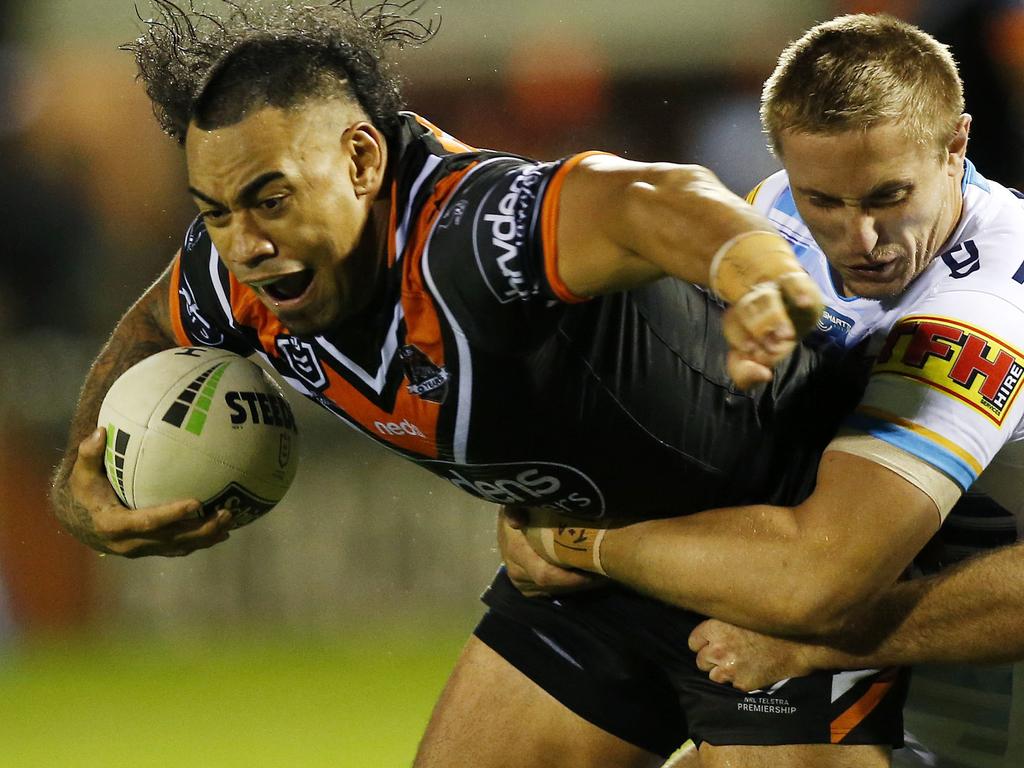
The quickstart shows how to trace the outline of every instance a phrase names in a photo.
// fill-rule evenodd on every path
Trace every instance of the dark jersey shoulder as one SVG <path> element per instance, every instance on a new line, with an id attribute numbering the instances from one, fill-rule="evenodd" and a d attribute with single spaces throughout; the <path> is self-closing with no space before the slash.
<path id="1" fill-rule="evenodd" d="M 172 320 L 181 344 L 193 344 L 228 349 L 242 355 L 252 354 L 254 339 L 235 323 L 229 299 L 230 283 L 228 272 L 216 252 L 202 219 L 197 217 L 188 228 L 178 257 L 172 271 L 172 286 L 176 292 L 177 304 L 172 306 Z"/>
<path id="2" fill-rule="evenodd" d="M 421 284 L 415 271 L 423 271 L 423 283 L 447 313 L 460 319 L 460 332 L 479 342 L 520 348 L 535 343 L 537 336 L 549 333 L 565 305 L 581 301 L 568 290 L 559 277 L 556 229 L 562 180 L 588 152 L 551 162 L 540 162 L 512 154 L 470 149 L 460 153 L 436 154 L 439 142 L 426 134 L 421 117 L 408 128 L 419 137 L 403 150 L 396 203 L 400 223 L 396 229 L 400 257 L 415 262 L 406 268 L 405 285 L 410 290 Z M 403 227 L 401 221 L 420 222 L 419 233 L 413 224 Z"/>

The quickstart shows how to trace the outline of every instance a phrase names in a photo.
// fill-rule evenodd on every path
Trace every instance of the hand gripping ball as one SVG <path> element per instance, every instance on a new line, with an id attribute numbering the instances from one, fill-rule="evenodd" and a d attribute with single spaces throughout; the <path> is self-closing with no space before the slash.
<path id="1" fill-rule="evenodd" d="M 106 428 L 105 468 L 108 479 L 122 502 L 133 509 L 195 497 L 202 502 L 204 514 L 222 508 L 231 509 L 234 526 L 246 525 L 270 510 L 287 492 L 296 472 L 298 431 L 292 411 L 275 381 L 256 364 L 230 351 L 196 347 L 163 350 L 128 369 L 111 386 L 101 406 L 97 425 Z"/>

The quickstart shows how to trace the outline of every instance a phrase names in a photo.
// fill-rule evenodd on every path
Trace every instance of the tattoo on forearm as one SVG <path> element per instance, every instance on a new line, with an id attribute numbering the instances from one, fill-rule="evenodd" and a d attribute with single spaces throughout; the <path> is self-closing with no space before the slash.
<path id="1" fill-rule="evenodd" d="M 108 551 L 104 541 L 96 531 L 89 510 L 73 498 L 65 478 L 63 482 L 55 480 L 53 492 L 54 498 L 54 508 L 57 516 L 66 529 L 71 532 L 82 542 L 92 548 L 101 551 Z"/>
<path id="2" fill-rule="evenodd" d="M 95 428 L 101 403 L 110 386 L 129 367 L 149 356 L 174 345 L 174 339 L 169 322 L 169 302 L 165 276 L 134 305 L 120 322 L 94 362 L 85 380 L 69 431 L 68 445 L 63 458 L 54 475 L 51 492 L 51 498 L 55 514 L 62 524 L 80 540 L 96 549 L 106 549 L 95 530 L 89 510 L 74 499 L 69 486 L 69 478 L 77 456 L 77 445 Z"/>

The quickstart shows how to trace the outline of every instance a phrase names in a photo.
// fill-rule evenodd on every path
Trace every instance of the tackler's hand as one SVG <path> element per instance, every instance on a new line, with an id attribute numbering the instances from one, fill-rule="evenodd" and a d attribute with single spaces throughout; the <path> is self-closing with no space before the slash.
<path id="1" fill-rule="evenodd" d="M 582 521 L 566 517 L 547 509 L 529 509 L 528 519 L 521 516 L 516 523 L 525 536 L 525 540 L 536 554 L 552 565 L 606 576 L 601 560 L 601 544 L 607 532 L 607 528 L 592 528 Z"/>
<path id="2" fill-rule="evenodd" d="M 777 234 L 765 232 L 750 232 L 724 245 L 712 262 L 708 283 L 712 290 L 731 305 L 726 314 L 723 331 L 729 345 L 728 372 L 738 386 L 745 389 L 771 380 L 773 367 L 791 353 L 800 339 L 814 328 L 823 309 L 823 297 L 819 288 L 799 264 L 785 240 Z"/>
<path id="3" fill-rule="evenodd" d="M 224 509 L 208 516 L 201 516 L 200 502 L 194 499 L 178 501 L 143 509 L 129 509 L 120 502 L 104 473 L 105 429 L 98 428 L 79 444 L 74 465 L 63 487 L 57 489 L 57 515 L 74 536 L 97 551 L 134 558 L 149 555 L 182 556 L 226 540 L 231 523 L 231 514 Z"/>
<path id="4" fill-rule="evenodd" d="M 506 564 L 507 573 L 514 586 L 527 597 L 551 596 L 595 588 L 605 584 L 606 580 L 600 576 L 569 569 L 550 563 L 534 551 L 527 540 L 524 529 L 528 521 L 528 511 L 517 508 L 505 507 L 498 514 L 498 543 L 502 561 Z"/>
<path id="5" fill-rule="evenodd" d="M 796 641 L 768 636 L 713 619 L 703 622 L 694 629 L 689 638 L 689 648 L 697 654 L 696 663 L 701 670 L 709 673 L 709 679 L 718 683 L 727 684 L 746 692 L 767 688 L 778 681 L 808 674 L 813 670 L 806 652 L 812 647 Z"/>

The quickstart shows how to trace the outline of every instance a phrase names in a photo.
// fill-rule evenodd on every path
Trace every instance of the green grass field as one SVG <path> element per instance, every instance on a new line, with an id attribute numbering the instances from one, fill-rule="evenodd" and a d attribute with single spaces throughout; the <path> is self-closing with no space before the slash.
<path id="1" fill-rule="evenodd" d="M 441 629 L 413 629 L 413 625 L 396 625 L 316 637 L 226 633 L 215 639 L 48 640 L 0 650 L 0 764 L 3 768 L 182 767 L 210 768 L 317 767 L 386 768 L 409 765 L 433 703 L 473 623 L 457 621 Z"/>

